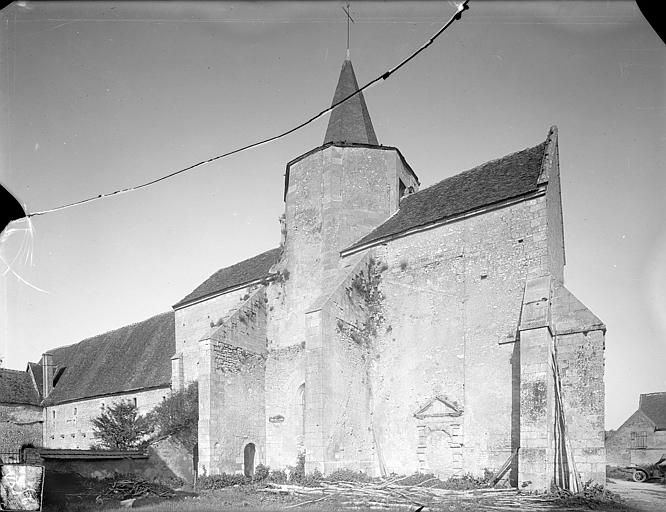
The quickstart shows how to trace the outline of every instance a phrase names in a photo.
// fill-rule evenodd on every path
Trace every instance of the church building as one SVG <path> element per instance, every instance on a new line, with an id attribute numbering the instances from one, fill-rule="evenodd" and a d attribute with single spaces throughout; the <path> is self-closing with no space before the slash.
<path id="1" fill-rule="evenodd" d="M 397 147 L 380 145 L 362 92 L 333 108 L 322 144 L 286 164 L 280 246 L 217 272 L 174 305 L 173 311 L 118 331 L 114 339 L 119 353 L 145 337 L 149 341 L 119 368 L 124 387 L 109 383 L 116 396 L 132 396 L 149 404 L 195 380 L 199 385 L 198 474 L 251 473 L 259 462 L 276 469 L 294 465 L 303 452 L 307 471 L 329 473 L 345 467 L 377 476 L 428 471 L 443 478 L 504 468 L 511 484 L 537 490 L 570 480 L 605 482 L 604 417 L 604 324 L 564 286 L 565 249 L 560 184 L 557 128 L 551 127 L 535 145 L 460 173 L 421 190 L 419 178 Z M 68 396 L 68 408 L 91 398 L 57 390 L 78 372 L 70 364 L 53 388 L 43 385 L 45 443 L 55 446 L 61 440 L 53 397 Z M 112 357 L 101 350 L 69 354 L 86 366 L 79 375 L 103 374 Z M 332 104 L 359 90 L 351 60 L 344 60 Z M 104 380 L 87 382 L 99 402 L 104 395 Z M 57 348 L 55 358 L 65 367 L 66 351 Z"/>

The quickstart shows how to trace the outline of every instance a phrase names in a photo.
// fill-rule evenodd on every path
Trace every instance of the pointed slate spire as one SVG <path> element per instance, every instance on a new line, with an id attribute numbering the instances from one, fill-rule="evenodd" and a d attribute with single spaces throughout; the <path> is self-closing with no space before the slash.
<path id="1" fill-rule="evenodd" d="M 365 144 L 378 145 L 378 143 L 366 104 L 361 92 L 335 108 L 331 113 L 325 137 L 324 144 L 331 142 L 360 143 Z M 347 97 L 359 88 L 350 58 L 348 53 L 347 57 L 343 63 L 340 75 L 333 99 L 332 105 Z"/>

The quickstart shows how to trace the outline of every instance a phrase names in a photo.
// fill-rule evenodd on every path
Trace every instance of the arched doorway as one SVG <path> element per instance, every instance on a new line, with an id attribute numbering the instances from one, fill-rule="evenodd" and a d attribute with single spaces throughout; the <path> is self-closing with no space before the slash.
<path id="1" fill-rule="evenodd" d="M 244 475 L 248 477 L 253 477 L 254 473 L 254 467 L 255 445 L 252 443 L 248 443 L 244 449 Z"/>

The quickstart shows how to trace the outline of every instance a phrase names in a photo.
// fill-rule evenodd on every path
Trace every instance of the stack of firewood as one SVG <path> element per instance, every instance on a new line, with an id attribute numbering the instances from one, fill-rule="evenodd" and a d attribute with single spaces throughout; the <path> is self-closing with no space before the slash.
<path id="1" fill-rule="evenodd" d="M 104 491 L 98 496 L 97 501 L 114 500 L 123 500 L 142 497 L 171 497 L 175 494 L 173 490 L 163 485 L 146 481 L 138 478 L 131 478 L 124 476 L 120 478 L 115 478 L 109 481 Z"/>

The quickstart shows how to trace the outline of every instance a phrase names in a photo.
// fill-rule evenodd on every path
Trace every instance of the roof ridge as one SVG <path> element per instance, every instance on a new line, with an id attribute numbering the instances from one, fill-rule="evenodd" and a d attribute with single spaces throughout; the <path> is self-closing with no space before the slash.
<path id="1" fill-rule="evenodd" d="M 267 277 L 270 269 L 278 258 L 282 247 L 278 246 L 228 266 L 219 269 L 214 272 L 192 291 L 173 305 L 173 309 L 178 309 L 207 298 L 218 295 L 227 290 L 238 288 Z M 269 268 L 264 268 L 267 257 L 271 257 Z"/>
<path id="2" fill-rule="evenodd" d="M 72 347 L 93 339 L 108 335 L 126 328 L 132 327 L 149 321 L 158 317 L 174 313 L 171 309 L 170 311 L 162 312 L 163 313 L 156 314 L 142 320 L 134 322 L 93 335 L 83 339 L 77 342 L 66 345 L 62 345 L 45 351 L 45 353 L 50 354 L 56 350 Z"/>
<path id="3" fill-rule="evenodd" d="M 28 374 L 26 370 L 18 370 L 10 368 L 6 368 L 2 367 L 4 368 L 0 368 L 0 371 L 6 371 L 18 373 L 24 374 Z"/>
<path id="4" fill-rule="evenodd" d="M 540 143 L 533 146 L 530 146 L 525 148 L 487 161 L 450 176 L 448 176 L 420 190 L 405 197 L 403 201 L 407 200 L 408 201 L 415 196 L 447 180 L 465 175 L 489 165 L 494 164 L 503 160 L 514 156 L 523 152 L 533 150 L 542 145 L 547 144 L 548 139 Z M 544 155 L 542 160 L 545 155 L 545 146 L 544 149 Z"/>

